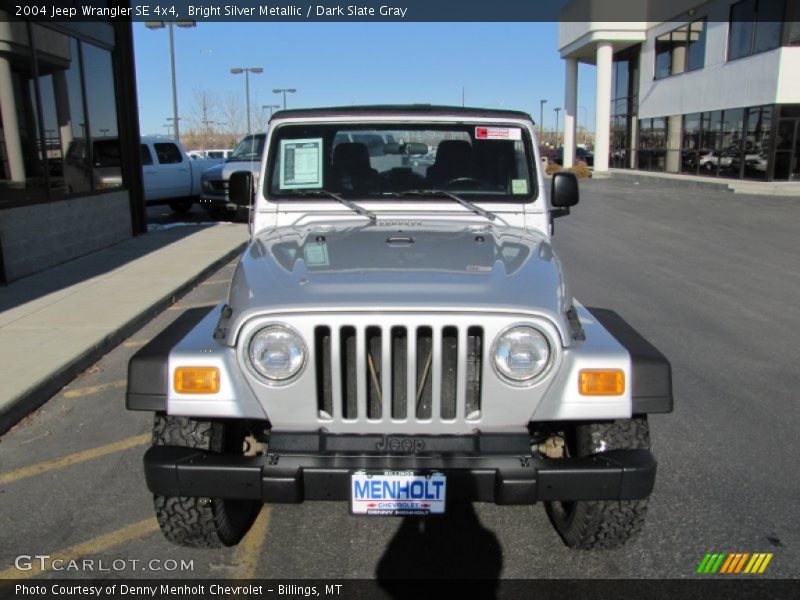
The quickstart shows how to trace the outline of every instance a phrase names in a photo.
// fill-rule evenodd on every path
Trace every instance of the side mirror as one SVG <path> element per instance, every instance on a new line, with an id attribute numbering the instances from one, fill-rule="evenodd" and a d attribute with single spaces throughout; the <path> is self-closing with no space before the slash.
<path id="1" fill-rule="evenodd" d="M 579 192 L 577 176 L 573 173 L 567 172 L 555 172 L 552 178 L 551 195 L 551 204 L 553 208 L 560 209 L 566 209 L 566 214 L 569 214 L 568 208 L 578 204 L 579 200 Z"/>
<path id="2" fill-rule="evenodd" d="M 245 207 L 251 206 L 253 198 L 253 177 L 251 171 L 237 171 L 231 174 L 228 184 L 228 199 L 230 203 Z"/>

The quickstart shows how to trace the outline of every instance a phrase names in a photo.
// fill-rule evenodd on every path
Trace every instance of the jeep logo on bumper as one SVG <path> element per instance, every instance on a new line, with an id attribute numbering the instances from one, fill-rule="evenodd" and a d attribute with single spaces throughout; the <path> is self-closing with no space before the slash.
<path id="1" fill-rule="evenodd" d="M 378 442 L 375 447 L 380 451 L 390 451 L 408 453 L 418 453 L 424 450 L 425 446 L 424 440 L 419 438 L 405 437 L 385 436 L 382 441 Z"/>

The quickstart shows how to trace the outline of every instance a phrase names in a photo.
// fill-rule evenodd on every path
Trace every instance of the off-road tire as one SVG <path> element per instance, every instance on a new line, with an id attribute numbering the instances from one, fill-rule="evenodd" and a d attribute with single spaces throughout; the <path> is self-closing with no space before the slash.
<path id="1" fill-rule="evenodd" d="M 154 495 L 155 512 L 162 532 L 169 541 L 179 545 L 196 548 L 213 548 L 236 545 L 249 530 L 261 506 L 259 502 L 215 498 L 169 497 Z M 152 444 L 189 447 L 220 452 L 241 450 L 241 434 L 234 425 L 156 414 L 153 429 Z"/>
<path id="2" fill-rule="evenodd" d="M 645 521 L 648 499 L 642 500 L 553 502 L 546 502 L 546 510 L 555 528 L 567 546 L 579 549 L 610 549 L 619 548 L 641 531 Z M 578 424 L 566 432 L 566 448 L 570 456 L 582 456 L 614 449 L 650 449 L 649 429 L 646 415 L 637 418 L 609 422 Z"/>
<path id="3" fill-rule="evenodd" d="M 172 211 L 178 214 L 187 214 L 191 209 L 194 203 L 192 199 L 187 199 L 183 200 L 178 200 L 170 202 L 169 206 Z"/>

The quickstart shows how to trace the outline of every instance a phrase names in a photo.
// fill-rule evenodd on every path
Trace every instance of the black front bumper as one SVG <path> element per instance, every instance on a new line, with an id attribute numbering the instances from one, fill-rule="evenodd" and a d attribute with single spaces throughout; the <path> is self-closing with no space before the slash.
<path id="1" fill-rule="evenodd" d="M 143 457 L 148 488 L 155 494 L 167 496 L 214 497 L 258 500 L 279 503 L 299 503 L 305 500 L 350 500 L 351 473 L 358 470 L 375 471 L 438 471 L 446 474 L 448 500 L 492 502 L 503 505 L 526 504 L 549 500 L 633 500 L 647 497 L 653 489 L 656 472 L 656 460 L 648 450 L 614 450 L 581 458 L 551 459 L 525 454 L 482 453 L 421 455 L 355 455 L 331 452 L 311 453 L 268 453 L 262 456 L 252 457 L 218 454 L 186 447 L 154 446 Z"/>

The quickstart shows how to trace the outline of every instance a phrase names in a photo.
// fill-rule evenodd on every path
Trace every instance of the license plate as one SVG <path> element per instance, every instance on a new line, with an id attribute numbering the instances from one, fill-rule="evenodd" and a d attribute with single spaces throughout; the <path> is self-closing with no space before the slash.
<path id="1" fill-rule="evenodd" d="M 441 514 L 445 513 L 446 479 L 444 473 L 434 472 L 425 473 L 400 471 L 396 472 L 372 472 L 360 471 L 351 474 L 351 513 L 359 515 L 394 516 Z"/>

